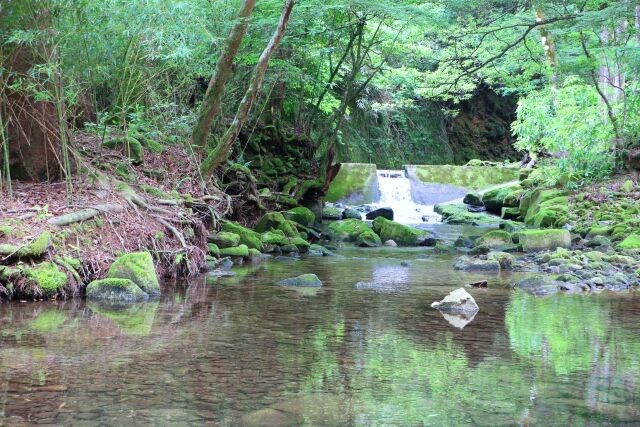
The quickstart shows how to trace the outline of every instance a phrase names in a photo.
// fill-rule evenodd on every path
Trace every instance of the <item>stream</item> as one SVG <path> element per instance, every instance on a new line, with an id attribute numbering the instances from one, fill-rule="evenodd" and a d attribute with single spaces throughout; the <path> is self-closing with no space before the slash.
<path id="1" fill-rule="evenodd" d="M 93 425 L 340 426 L 468 426 L 539 425 L 575 426 L 640 425 L 640 298 L 631 294 L 559 295 L 542 298 L 511 290 L 510 283 L 528 273 L 481 274 L 452 270 L 455 255 L 434 253 L 432 248 L 360 248 L 345 246 L 336 251 L 337 256 L 288 258 L 235 268 L 236 276 L 207 281 L 205 276 L 185 282 L 165 282 L 161 299 L 118 311 L 78 300 L 32 303 L 13 302 L 0 306 L 0 417 L 5 425 Z M 488 289 L 468 289 L 481 309 L 472 319 L 444 316 L 429 305 L 456 288 L 483 279 L 490 281 Z M 482 228 L 432 222 L 421 224 L 449 243 L 461 235 L 482 235 Z M 324 282 L 320 289 L 290 289 L 275 285 L 280 279 L 313 272 Z"/>

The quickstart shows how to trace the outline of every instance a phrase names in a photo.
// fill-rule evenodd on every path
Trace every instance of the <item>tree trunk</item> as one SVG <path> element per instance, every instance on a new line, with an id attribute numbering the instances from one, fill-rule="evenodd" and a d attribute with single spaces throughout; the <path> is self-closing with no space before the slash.
<path id="1" fill-rule="evenodd" d="M 217 62 L 215 74 L 212 76 L 208 86 L 200 109 L 199 118 L 192 135 L 192 143 L 197 146 L 197 151 L 200 153 L 204 152 L 210 134 L 213 121 L 220 111 L 220 105 L 225 85 L 231 74 L 233 62 L 237 54 L 239 47 L 246 32 L 250 16 L 255 5 L 255 0 L 243 0 L 237 16 L 237 20 L 225 43 L 224 49 Z"/>
<path id="2" fill-rule="evenodd" d="M 262 86 L 270 58 L 278 47 L 284 35 L 290 16 L 294 4 L 294 0 L 287 0 L 283 9 L 278 26 L 268 44 L 262 53 L 256 66 L 249 86 L 239 106 L 234 119 L 232 123 L 223 136 L 221 140 L 213 150 L 209 154 L 201 166 L 201 171 L 204 178 L 210 177 L 218 166 L 227 159 L 230 150 L 237 138 L 247 118 L 253 104 Z"/>

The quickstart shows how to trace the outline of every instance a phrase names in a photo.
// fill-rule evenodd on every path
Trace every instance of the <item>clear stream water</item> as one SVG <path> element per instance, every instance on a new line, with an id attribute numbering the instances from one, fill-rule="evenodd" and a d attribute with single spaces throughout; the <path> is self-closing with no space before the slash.
<path id="1" fill-rule="evenodd" d="M 271 261 L 255 267 L 240 267 L 238 275 L 206 285 L 204 278 L 180 284 L 165 283 L 160 300 L 131 308 L 128 312 L 114 311 L 80 301 L 5 304 L 0 306 L 0 416 L 6 425 L 168 425 L 441 426 L 561 425 L 567 426 L 640 425 L 640 298 L 635 294 L 567 295 L 539 298 L 512 291 L 508 286 L 517 275 L 481 276 L 452 270 L 452 256 L 432 254 L 429 248 L 340 249 L 341 257 L 306 258 L 296 261 Z M 470 289 L 481 310 L 462 330 L 429 306 L 457 286 L 488 277 L 488 290 Z M 314 271 L 325 285 L 316 292 L 300 292 L 275 285 L 278 280 Z M 461 229 L 433 224 L 447 238 L 454 238 Z"/>
<path id="2" fill-rule="evenodd" d="M 260 265 L 236 268 L 237 275 L 208 283 L 204 277 L 184 283 L 164 283 L 161 299 L 121 311 L 81 301 L 0 304 L 0 424 L 15 426 L 37 424 L 83 426 L 181 425 L 248 426 L 471 426 L 551 425 L 568 426 L 640 425 L 640 297 L 638 293 L 536 297 L 510 290 L 510 286 L 520 275 L 479 275 L 452 270 L 454 255 L 435 255 L 430 248 L 341 248 L 337 256 L 268 261 Z M 488 278 L 489 289 L 469 289 L 481 309 L 474 318 L 444 316 L 429 306 L 459 286 Z M 316 273 L 325 284 L 320 289 L 298 290 L 279 287 L 276 281 L 305 273 Z M 483 234 L 485 229 L 429 223 L 420 225 L 449 242 L 461 235 Z M 412 206 L 412 200 L 396 199 L 404 182 L 395 181 L 388 186 L 393 208 Z M 413 223 L 412 211 L 400 218 Z"/>

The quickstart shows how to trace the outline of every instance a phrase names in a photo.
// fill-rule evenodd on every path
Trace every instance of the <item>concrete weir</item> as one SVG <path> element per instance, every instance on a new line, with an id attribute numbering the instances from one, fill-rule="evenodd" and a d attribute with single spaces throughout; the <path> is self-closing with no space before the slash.
<path id="1" fill-rule="evenodd" d="M 406 165 L 400 170 L 391 172 L 400 173 L 411 182 L 411 195 L 414 202 L 420 204 L 431 205 L 461 198 L 469 191 L 481 191 L 497 185 L 510 182 L 518 179 L 519 169 L 511 167 L 491 166 L 420 165 Z M 376 165 L 359 163 L 343 163 L 337 175 L 330 186 L 326 196 L 326 201 L 343 203 L 349 205 L 359 205 L 380 202 L 380 192 L 378 174 L 385 171 L 379 171 Z"/>

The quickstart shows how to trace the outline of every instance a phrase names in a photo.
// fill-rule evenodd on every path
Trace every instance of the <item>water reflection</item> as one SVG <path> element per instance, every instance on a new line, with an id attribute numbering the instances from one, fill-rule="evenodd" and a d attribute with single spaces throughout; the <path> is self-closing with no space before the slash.
<path id="1" fill-rule="evenodd" d="M 453 327 L 430 304 L 461 284 L 476 281 L 479 276 L 451 270 L 452 259 L 420 250 L 382 249 L 374 250 L 348 249 L 344 258 L 316 258 L 293 263 L 275 262 L 240 270 L 238 275 L 206 284 L 204 278 L 185 287 L 166 286 L 161 300 L 121 310 L 75 302 L 1 305 L 0 354 L 0 413 L 5 424 L 148 424 L 285 425 L 513 425 L 517 424 L 596 425 L 640 422 L 640 391 L 640 305 L 636 296 L 560 296 L 538 298 L 508 290 L 509 276 L 497 276 L 488 290 L 470 290 L 482 310 L 462 331 Z M 280 279 L 310 272 L 316 273 L 325 284 L 313 298 L 276 285 Z M 403 286 L 403 292 L 379 293 L 355 288 L 358 281 L 395 283 Z"/>

